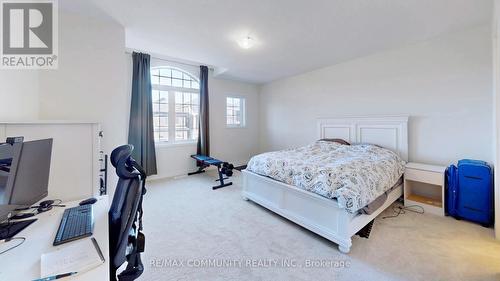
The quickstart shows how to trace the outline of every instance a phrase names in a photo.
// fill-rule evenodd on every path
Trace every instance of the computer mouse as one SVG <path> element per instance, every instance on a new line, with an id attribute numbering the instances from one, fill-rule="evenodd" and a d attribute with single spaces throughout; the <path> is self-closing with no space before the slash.
<path id="1" fill-rule="evenodd" d="M 86 199 L 80 202 L 79 204 L 80 206 L 85 205 L 93 204 L 97 202 L 97 199 L 95 198 L 88 198 L 90 199 Z"/>
<path id="2" fill-rule="evenodd" d="M 53 208 L 54 200 L 46 200 L 39 203 L 39 206 L 36 206 L 38 213 L 42 213 L 51 210 Z"/>
<path id="3" fill-rule="evenodd" d="M 39 203 L 39 207 L 44 208 L 48 208 L 53 205 L 55 201 L 53 200 L 46 200 L 44 201 L 43 201 Z"/>

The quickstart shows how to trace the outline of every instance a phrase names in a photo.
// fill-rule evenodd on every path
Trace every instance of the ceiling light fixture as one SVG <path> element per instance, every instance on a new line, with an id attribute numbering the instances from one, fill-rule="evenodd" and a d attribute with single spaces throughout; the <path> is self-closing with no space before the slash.
<path id="1" fill-rule="evenodd" d="M 247 36 L 238 41 L 238 45 L 242 48 L 245 49 L 249 49 L 253 47 L 255 44 L 255 40 L 249 36 Z"/>

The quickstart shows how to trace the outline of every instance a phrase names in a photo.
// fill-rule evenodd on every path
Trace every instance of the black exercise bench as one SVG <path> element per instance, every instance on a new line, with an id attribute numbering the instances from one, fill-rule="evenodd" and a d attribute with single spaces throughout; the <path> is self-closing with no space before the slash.
<path id="1" fill-rule="evenodd" d="M 191 157 L 201 164 L 196 172 L 188 173 L 188 175 L 192 175 L 202 173 L 204 173 L 206 168 L 212 165 L 217 167 L 218 171 L 219 179 L 215 180 L 219 182 L 219 185 L 213 186 L 212 189 L 215 190 L 224 187 L 232 185 L 232 182 L 223 183 L 225 179 L 226 180 L 233 174 L 233 170 L 234 166 L 233 165 L 211 157 L 202 155 L 191 155 Z M 224 177 L 225 174 L 228 177 Z"/>

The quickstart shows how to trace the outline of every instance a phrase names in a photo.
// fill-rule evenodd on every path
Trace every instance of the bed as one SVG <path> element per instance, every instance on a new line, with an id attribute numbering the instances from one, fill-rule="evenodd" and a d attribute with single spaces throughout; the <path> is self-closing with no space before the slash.
<path id="1" fill-rule="evenodd" d="M 340 252 L 348 253 L 352 245 L 351 237 L 355 234 L 388 207 L 402 195 L 402 184 L 399 183 L 386 190 L 386 200 L 378 208 L 369 214 L 364 214 L 358 210 L 359 205 L 351 208 L 346 207 L 345 203 L 331 198 L 320 192 L 315 193 L 302 186 L 298 187 L 285 180 L 280 181 L 261 173 L 252 172 L 247 168 L 243 172 L 243 186 L 242 195 L 245 200 L 250 200 L 338 244 Z M 351 143 L 362 143 L 380 146 L 397 154 L 401 160 L 408 161 L 408 116 L 363 116 L 357 117 L 322 118 L 317 120 L 317 139 L 331 139 L 336 138 L 343 139 Z M 363 201 L 360 206 L 368 201 Z"/>

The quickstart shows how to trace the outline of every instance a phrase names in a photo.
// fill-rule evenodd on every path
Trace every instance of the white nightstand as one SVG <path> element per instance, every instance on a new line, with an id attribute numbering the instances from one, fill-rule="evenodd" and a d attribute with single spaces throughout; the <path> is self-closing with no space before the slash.
<path id="1" fill-rule="evenodd" d="M 444 185 L 444 176 L 446 167 L 415 163 L 407 163 L 404 175 L 404 202 L 405 206 L 418 205 L 424 208 L 425 212 L 434 214 L 444 216 L 444 198 L 445 198 L 444 194 L 445 190 Z"/>

